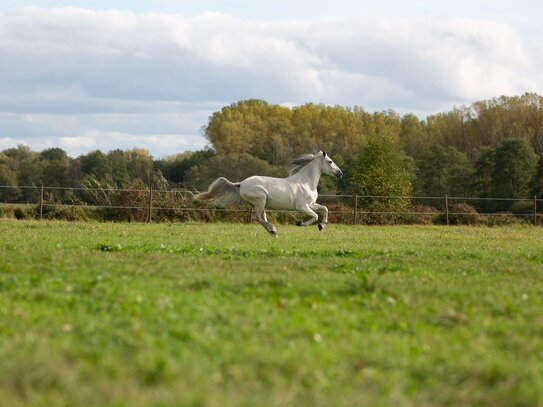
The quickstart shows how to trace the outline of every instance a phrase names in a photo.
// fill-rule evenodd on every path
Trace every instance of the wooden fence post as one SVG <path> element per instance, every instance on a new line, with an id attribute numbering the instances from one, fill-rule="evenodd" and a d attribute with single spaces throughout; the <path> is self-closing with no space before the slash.
<path id="1" fill-rule="evenodd" d="M 358 196 L 356 193 L 355 196 L 354 208 L 353 217 L 353 224 L 356 225 L 357 223 L 357 212 Z"/>
<path id="2" fill-rule="evenodd" d="M 537 195 L 534 195 L 534 225 L 537 225 Z"/>
<path id="3" fill-rule="evenodd" d="M 43 182 L 40 187 L 39 207 L 40 220 L 44 219 L 43 218 L 43 203 L 44 193 L 44 189 Z"/>
<path id="4" fill-rule="evenodd" d="M 153 189 L 152 184 L 149 189 L 149 194 L 148 211 L 148 215 L 147 219 L 149 224 L 152 220 L 152 205 L 153 193 Z"/>
<path id="5" fill-rule="evenodd" d="M 445 197 L 445 205 L 446 221 L 446 225 L 449 226 L 449 209 L 448 198 L 448 194 L 446 194 Z"/>

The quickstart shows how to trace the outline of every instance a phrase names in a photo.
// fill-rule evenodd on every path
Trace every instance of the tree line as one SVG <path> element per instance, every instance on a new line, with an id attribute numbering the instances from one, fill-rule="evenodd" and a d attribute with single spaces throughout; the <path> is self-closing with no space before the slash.
<path id="1" fill-rule="evenodd" d="M 201 151 L 189 151 L 156 160 L 144 149 L 113 150 L 106 153 L 96 150 L 72 159 L 61 148 L 49 148 L 37 153 L 22 145 L 0 152 L 0 185 L 13 187 L 0 189 L 0 200 L 7 202 L 24 202 L 30 192 L 19 186 L 41 185 L 64 187 L 96 186 L 114 188 L 141 186 L 161 188 L 171 187 L 202 190 L 216 177 L 223 176 L 237 181 L 254 174 L 285 176 L 287 163 L 303 153 L 326 150 L 347 175 L 340 181 L 323 177 L 320 187 L 322 193 L 359 194 L 363 195 L 440 196 L 447 194 L 455 196 L 517 198 L 543 195 L 543 97 L 531 92 L 520 96 L 494 98 L 429 116 L 423 120 L 412 114 L 400 115 L 393 110 L 370 113 L 359 107 L 329 106 L 311 103 L 291 108 L 272 104 L 262 100 L 245 100 L 226 106 L 212 114 L 202 131 L 210 145 Z M 483 202 L 480 208 L 493 211 L 510 210 L 514 202 L 497 203 Z"/>

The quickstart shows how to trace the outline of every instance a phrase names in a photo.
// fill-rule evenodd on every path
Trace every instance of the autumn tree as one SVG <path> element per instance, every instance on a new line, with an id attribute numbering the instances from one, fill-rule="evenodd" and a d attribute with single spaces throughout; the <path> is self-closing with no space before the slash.
<path id="1" fill-rule="evenodd" d="M 422 155 L 429 147 L 429 142 L 427 130 L 425 123 L 419 119 L 415 114 L 407 114 L 402 117 L 401 122 L 400 139 L 404 152 L 411 157 L 417 157 Z"/>

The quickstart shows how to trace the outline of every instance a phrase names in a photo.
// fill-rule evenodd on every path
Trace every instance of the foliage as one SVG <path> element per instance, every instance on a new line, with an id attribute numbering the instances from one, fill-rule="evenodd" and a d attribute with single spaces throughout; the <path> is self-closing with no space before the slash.
<path id="1" fill-rule="evenodd" d="M 530 196 L 530 182 L 536 170 L 536 156 L 526 142 L 520 139 L 511 139 L 503 142 L 500 147 L 496 150 L 493 175 L 493 192 L 497 197 L 512 198 L 521 198 Z M 508 208 L 507 203 L 500 208 Z"/>
<path id="2" fill-rule="evenodd" d="M 367 144 L 361 148 L 358 156 L 352 164 L 347 175 L 350 194 L 363 195 L 359 200 L 359 206 L 368 211 L 401 211 L 406 209 L 409 201 L 405 199 L 398 199 L 398 197 L 408 197 L 411 193 L 411 181 L 412 175 L 405 168 L 405 157 L 396 140 L 391 135 L 383 134 L 369 138 Z M 392 195 L 390 199 L 382 198 Z"/>
<path id="3" fill-rule="evenodd" d="M 285 166 L 289 161 L 302 154 L 319 150 L 329 151 L 342 157 L 345 162 L 350 162 L 355 156 L 359 148 L 368 136 L 383 132 L 398 134 L 400 130 L 400 117 L 393 111 L 370 114 L 358 107 L 351 109 L 338 106 L 332 107 L 321 105 L 310 104 L 289 108 L 270 104 L 260 100 L 246 100 L 225 107 L 211 116 L 208 124 L 205 128 L 205 135 L 219 155 L 246 153 L 266 161 L 275 166 Z"/>
<path id="4" fill-rule="evenodd" d="M 0 201 L 7 202 L 12 202 L 18 198 L 21 194 L 17 181 L 17 176 L 16 172 L 11 169 L 9 165 L 9 159 L 7 155 L 0 153 L 0 186 L 5 187 L 0 189 Z"/>
<path id="5" fill-rule="evenodd" d="M 36 203 L 35 189 L 22 187 L 38 187 L 42 184 L 71 192 L 49 194 L 48 199 L 55 202 L 81 203 L 81 194 L 67 188 L 79 188 L 90 178 L 111 187 L 121 188 L 141 182 L 146 189 L 152 186 L 158 171 L 162 174 L 170 188 L 204 189 L 211 180 L 224 175 L 236 179 L 257 173 L 285 175 L 288 161 L 303 153 L 326 150 L 347 175 L 355 172 L 360 150 L 367 147 L 371 140 L 387 135 L 402 152 L 403 162 L 400 172 L 410 174 L 414 194 L 436 196 L 451 195 L 487 198 L 499 196 L 513 198 L 540 195 L 543 187 L 543 165 L 539 156 L 543 156 L 543 97 L 530 93 L 519 96 L 493 98 L 432 115 L 423 120 L 409 113 L 402 117 L 392 110 L 370 113 L 359 107 L 328 106 L 309 103 L 291 108 L 253 99 L 236 102 L 214 113 L 203 128 L 203 134 L 211 144 L 204 150 L 177 154 L 170 157 L 155 159 L 144 149 L 93 151 L 72 159 L 61 148 L 48 148 L 40 152 L 34 152 L 22 145 L 0 152 L 0 184 L 11 187 L 0 190 L 0 200 L 10 203 Z M 321 194 L 347 193 L 352 187 L 347 176 L 339 182 L 324 177 L 319 187 Z M 482 200 L 477 209 L 486 212 L 512 210 L 508 205 L 496 205 Z M 383 191 L 392 189 L 383 186 Z"/>
<path id="6" fill-rule="evenodd" d="M 411 224 L 428 225 L 435 224 L 439 223 L 439 210 L 431 206 L 419 204 L 415 205 L 411 205 L 408 209 L 408 213 L 400 217 L 398 224 Z"/>
<path id="7" fill-rule="evenodd" d="M 196 152 L 189 151 L 182 153 L 160 160 L 155 160 L 155 167 L 162 172 L 163 175 L 174 184 L 183 186 L 184 189 L 188 189 L 187 183 L 189 180 L 187 177 L 190 169 L 204 163 L 215 155 L 214 151 L 210 149 L 195 151 Z"/>
<path id="8" fill-rule="evenodd" d="M 471 178 L 472 168 L 470 167 L 467 155 L 458 150 L 454 147 L 445 147 L 438 145 L 434 145 L 417 163 L 418 169 L 416 187 L 417 193 L 424 196 L 444 196 L 447 194 L 451 196 L 469 196 L 471 187 L 469 182 L 465 182 Z"/>
<path id="9" fill-rule="evenodd" d="M 471 205 L 464 203 L 454 203 L 449 210 L 449 220 L 450 224 L 455 225 L 477 225 L 481 224 L 482 220 L 481 216 L 477 212 L 476 208 Z"/>
<path id="10" fill-rule="evenodd" d="M 474 123 L 474 138 L 484 145 L 488 145 L 495 148 L 508 139 L 521 139 L 530 145 L 537 154 L 543 154 L 543 97 L 532 93 L 527 93 L 521 96 L 508 97 L 504 96 L 474 103 L 472 109 L 477 119 Z"/>
<path id="11" fill-rule="evenodd" d="M 543 198 L 543 155 L 539 157 L 536 170 L 535 175 L 534 175 L 530 184 L 532 195 L 536 196 L 540 199 Z"/>

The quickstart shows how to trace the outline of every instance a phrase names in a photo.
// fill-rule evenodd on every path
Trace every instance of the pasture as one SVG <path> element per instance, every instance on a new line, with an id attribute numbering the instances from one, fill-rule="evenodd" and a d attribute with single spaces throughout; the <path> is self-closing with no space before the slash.
<path id="1" fill-rule="evenodd" d="M 422 226 L 365 227 L 330 225 L 323 229 L 278 225 L 279 239 L 272 239 L 258 224 L 107 224 L 0 220 L 0 406 L 362 406 L 395 405 L 399 406 L 450 405 L 534 406 L 543 404 L 543 229 L 534 226 L 490 228 Z"/>

